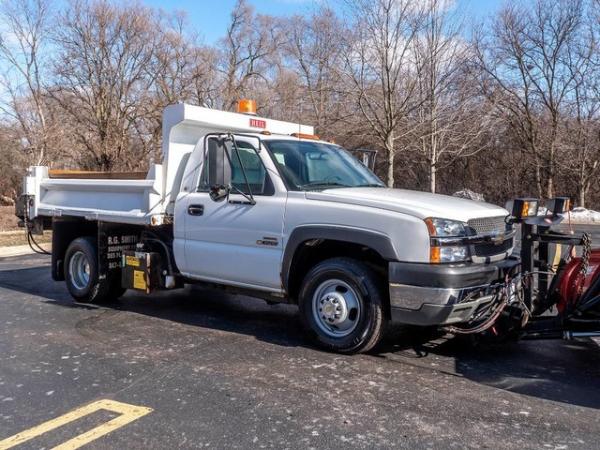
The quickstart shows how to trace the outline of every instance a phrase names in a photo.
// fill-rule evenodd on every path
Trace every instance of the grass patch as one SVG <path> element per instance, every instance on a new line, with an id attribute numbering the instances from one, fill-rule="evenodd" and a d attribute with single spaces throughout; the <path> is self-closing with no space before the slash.
<path id="1" fill-rule="evenodd" d="M 17 225 L 19 220 L 15 215 L 15 206 L 0 206 L 0 232 L 5 231 L 18 231 Z"/>
<path id="2" fill-rule="evenodd" d="M 27 238 L 24 228 L 16 231 L 0 232 L 0 247 L 7 247 L 23 245 L 28 245 Z M 46 232 L 41 236 L 34 236 L 35 241 L 40 244 L 45 243 L 51 242 L 52 238 L 52 232 Z"/>

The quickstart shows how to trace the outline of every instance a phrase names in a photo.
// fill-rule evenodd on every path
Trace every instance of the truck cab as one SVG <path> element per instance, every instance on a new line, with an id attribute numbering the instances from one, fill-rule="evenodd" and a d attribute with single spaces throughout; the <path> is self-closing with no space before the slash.
<path id="1" fill-rule="evenodd" d="M 145 180 L 104 180 L 97 175 L 78 180 L 53 178 L 48 168 L 31 168 L 25 182 L 23 216 L 27 223 L 51 219 L 53 231 L 53 277 L 66 280 L 70 293 L 79 301 L 101 301 L 121 295 L 124 289 L 152 290 L 178 287 L 186 283 L 206 283 L 272 301 L 298 304 L 301 318 L 312 338 L 325 349 L 347 353 L 368 351 L 380 341 L 389 322 L 426 326 L 442 326 L 468 322 L 488 312 L 495 289 L 519 263 L 510 257 L 514 244 L 514 228 L 506 219 L 509 214 L 503 207 L 458 198 L 386 187 L 378 177 L 341 146 L 319 139 L 308 126 L 177 104 L 165 110 L 163 130 L 163 165 L 152 167 Z"/>

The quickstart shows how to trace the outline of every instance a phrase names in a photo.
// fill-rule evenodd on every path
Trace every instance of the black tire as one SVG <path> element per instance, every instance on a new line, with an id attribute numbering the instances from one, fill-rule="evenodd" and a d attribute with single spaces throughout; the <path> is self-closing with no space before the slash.
<path id="1" fill-rule="evenodd" d="M 387 323 L 385 308 L 387 298 L 382 292 L 380 279 L 373 270 L 361 262 L 348 258 L 339 257 L 326 260 L 320 263 L 310 270 L 304 279 L 299 296 L 299 307 L 302 320 L 313 340 L 321 347 L 331 351 L 348 354 L 367 352 L 376 346 L 384 336 Z M 345 335 L 331 336 L 338 331 L 335 324 L 331 325 L 332 329 L 324 331 L 332 318 L 326 319 L 323 312 L 324 302 L 336 301 L 335 297 L 338 292 L 345 297 L 348 291 L 347 286 L 351 289 L 351 298 L 356 300 L 357 306 L 354 310 L 354 319 L 352 319 L 352 311 L 345 302 L 344 310 L 350 313 L 340 315 L 348 318 L 339 325 L 350 328 L 342 331 Z M 331 291 L 324 293 L 325 297 L 321 298 L 321 293 L 323 289 Z M 329 283 L 332 287 L 328 288 Z"/>
<path id="2" fill-rule="evenodd" d="M 93 237 L 80 237 L 71 242 L 65 254 L 64 272 L 66 284 L 70 294 L 77 302 L 98 304 L 113 300 L 121 296 L 124 292 L 120 285 L 120 280 L 113 276 L 110 276 L 103 280 L 98 280 L 98 261 L 96 241 Z M 82 259 L 83 259 L 87 265 L 85 280 L 83 276 L 77 277 L 78 272 L 75 268 Z M 70 268 L 73 262 L 74 267 Z"/>

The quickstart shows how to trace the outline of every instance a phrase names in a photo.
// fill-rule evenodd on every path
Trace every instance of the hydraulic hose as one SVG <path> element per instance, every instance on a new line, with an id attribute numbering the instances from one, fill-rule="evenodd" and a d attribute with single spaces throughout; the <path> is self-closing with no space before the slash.
<path id="1" fill-rule="evenodd" d="M 28 244 L 32 251 L 38 254 L 49 255 L 51 255 L 51 253 L 42 248 L 40 244 L 36 242 L 30 230 L 27 230 L 26 235 L 27 233 L 27 236 Z"/>
<path id="2" fill-rule="evenodd" d="M 30 248 L 34 253 L 46 255 L 51 255 L 51 253 L 42 248 L 40 244 L 34 239 L 31 229 L 28 215 L 29 209 L 25 207 L 25 212 L 23 218 L 24 226 L 26 233 L 28 244 Z"/>
<path id="3" fill-rule="evenodd" d="M 492 327 L 509 304 L 518 303 L 522 305 L 524 310 L 525 317 L 523 318 L 522 327 L 528 322 L 530 315 L 528 308 L 526 308 L 522 300 L 516 292 L 515 293 L 516 300 L 514 302 L 510 301 L 511 296 L 509 294 L 509 287 L 512 280 L 507 278 L 505 282 L 504 286 L 496 296 L 495 301 L 500 300 L 496 308 L 490 316 L 481 323 L 470 328 L 465 328 L 454 326 L 445 327 L 446 330 L 455 334 L 475 334 L 483 332 Z"/>

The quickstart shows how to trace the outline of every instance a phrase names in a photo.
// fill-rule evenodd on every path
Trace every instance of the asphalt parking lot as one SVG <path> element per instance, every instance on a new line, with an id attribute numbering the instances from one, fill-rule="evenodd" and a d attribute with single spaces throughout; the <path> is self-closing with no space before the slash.
<path id="1" fill-rule="evenodd" d="M 439 337 L 430 343 L 412 333 L 400 332 L 375 354 L 342 357 L 312 349 L 302 334 L 294 307 L 284 305 L 268 306 L 264 301 L 191 287 L 179 292 L 148 296 L 129 293 L 119 302 L 103 308 L 73 304 L 63 284 L 50 280 L 49 258 L 35 255 L 0 259 L 0 449 L 24 442 L 17 448 L 73 448 L 87 442 L 87 448 L 394 448 L 600 448 L 600 350 L 594 341 L 525 341 L 501 347 L 475 347 L 455 338 Z"/>

